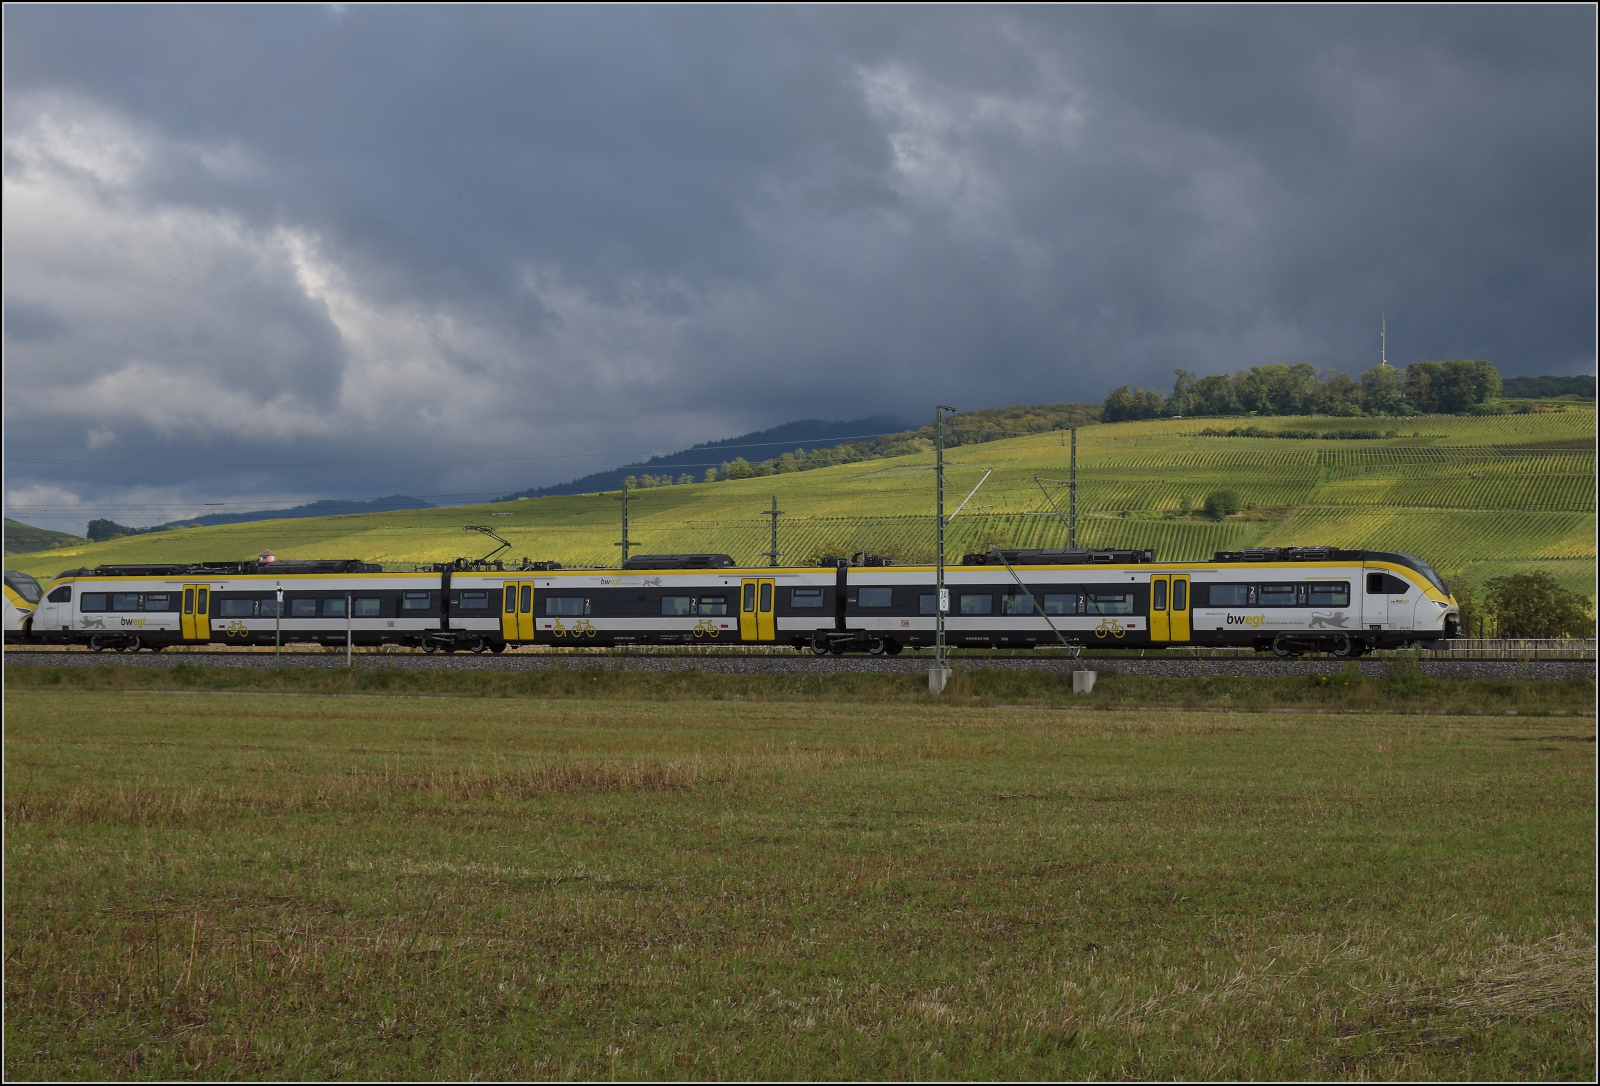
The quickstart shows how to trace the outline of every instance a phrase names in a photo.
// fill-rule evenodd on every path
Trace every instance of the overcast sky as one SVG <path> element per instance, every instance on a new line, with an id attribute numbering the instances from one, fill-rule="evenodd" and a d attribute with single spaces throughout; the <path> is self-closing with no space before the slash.
<path id="1" fill-rule="evenodd" d="M 557 481 L 657 452 L 806 417 L 930 416 L 935 401 L 966 407 L 1102 398 L 1116 384 L 1168 385 L 1174 367 L 1206 373 L 1300 360 L 1356 373 L 1377 362 L 1379 315 L 1388 314 L 1391 362 L 1487 357 L 1507 375 L 1595 372 L 1595 11 L 1593 7 L 1291 8 L 9 7 L 5 8 L 4 216 L 6 514 L 72 531 L 97 514 L 140 525 L 227 507 L 404 492 L 450 503 Z"/>

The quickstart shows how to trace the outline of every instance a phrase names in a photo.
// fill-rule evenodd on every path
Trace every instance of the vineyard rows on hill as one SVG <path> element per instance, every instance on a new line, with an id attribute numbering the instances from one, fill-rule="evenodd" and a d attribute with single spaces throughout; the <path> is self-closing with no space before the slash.
<path id="1" fill-rule="evenodd" d="M 1197 437 L 1194 420 L 1168 420 L 1085 427 L 1079 441 L 1079 543 L 1089 546 L 1155 548 L 1162 559 L 1191 561 L 1257 542 L 1405 549 L 1430 558 L 1442 571 L 1467 570 L 1477 579 L 1530 562 L 1546 562 L 1576 588 L 1593 592 L 1595 458 L 1592 408 L 1547 415 L 1393 420 L 1405 436 L 1389 441 Z M 396 567 L 485 553 L 493 545 L 464 526 L 489 525 L 511 542 L 510 557 L 556 560 L 571 565 L 616 565 L 621 505 L 614 494 L 542 498 L 510 503 L 186 529 L 11 558 L 11 566 L 47 576 L 73 565 L 105 561 L 152 562 L 239 558 L 270 547 L 283 557 L 359 557 Z M 719 551 L 751 563 L 770 547 L 770 525 L 758 512 L 776 494 L 783 509 L 779 546 L 788 561 L 806 561 L 822 551 L 880 550 L 910 560 L 932 557 L 933 456 L 924 454 L 744 480 L 653 488 L 633 494 L 631 535 L 643 551 Z M 1055 513 L 1067 510 L 1068 447 L 1061 435 L 1041 434 L 953 449 L 946 490 L 947 511 L 968 500 L 948 535 L 951 556 L 993 545 L 1052 547 L 1066 545 L 1066 529 Z M 1219 524 L 1196 515 L 1208 492 L 1230 489 L 1251 509 Z M 1304 424 L 1341 428 L 1345 420 L 1308 420 Z M 988 469 L 992 472 L 976 494 L 967 496 Z"/>

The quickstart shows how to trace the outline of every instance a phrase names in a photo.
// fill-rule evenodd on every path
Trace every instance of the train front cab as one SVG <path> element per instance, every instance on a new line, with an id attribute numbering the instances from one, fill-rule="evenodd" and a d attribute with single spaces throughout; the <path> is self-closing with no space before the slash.
<path id="1" fill-rule="evenodd" d="M 1149 642 L 1154 643 L 1187 644 L 1191 639 L 1190 596 L 1190 576 L 1186 574 L 1162 574 L 1151 576 L 1150 584 Z"/>

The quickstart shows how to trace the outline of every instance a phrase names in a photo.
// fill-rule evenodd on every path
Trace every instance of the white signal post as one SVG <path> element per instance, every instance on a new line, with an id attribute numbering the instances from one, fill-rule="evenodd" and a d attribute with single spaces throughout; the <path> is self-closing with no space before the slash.
<path id="1" fill-rule="evenodd" d="M 347 668 L 353 668 L 353 630 L 352 605 L 353 601 L 351 595 L 347 593 L 346 600 L 347 634 Z"/>
<path id="2" fill-rule="evenodd" d="M 275 663 L 281 663 L 281 615 L 284 598 L 284 591 L 280 581 L 276 584 L 275 631 Z"/>

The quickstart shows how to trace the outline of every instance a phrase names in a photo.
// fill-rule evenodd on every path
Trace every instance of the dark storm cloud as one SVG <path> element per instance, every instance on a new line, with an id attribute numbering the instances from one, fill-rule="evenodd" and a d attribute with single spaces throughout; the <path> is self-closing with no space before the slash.
<path id="1" fill-rule="evenodd" d="M 1589 371 L 1594 366 L 1594 16 L 1591 8 L 1327 9 L 118 8 L 16 7 L 6 10 L 6 401 L 9 509 L 150 507 L 124 520 L 169 520 L 204 500 L 505 492 L 606 466 L 605 455 L 489 466 L 392 463 L 665 449 L 796 418 L 925 413 L 936 399 L 965 406 L 1100 397 L 1113 385 L 1296 360 L 1358 372 L 1375 362 L 1377 315 L 1388 313 L 1392 360 L 1487 356 L 1508 373 Z M 30 458 L 119 461 L 93 468 L 23 463 Z"/>

